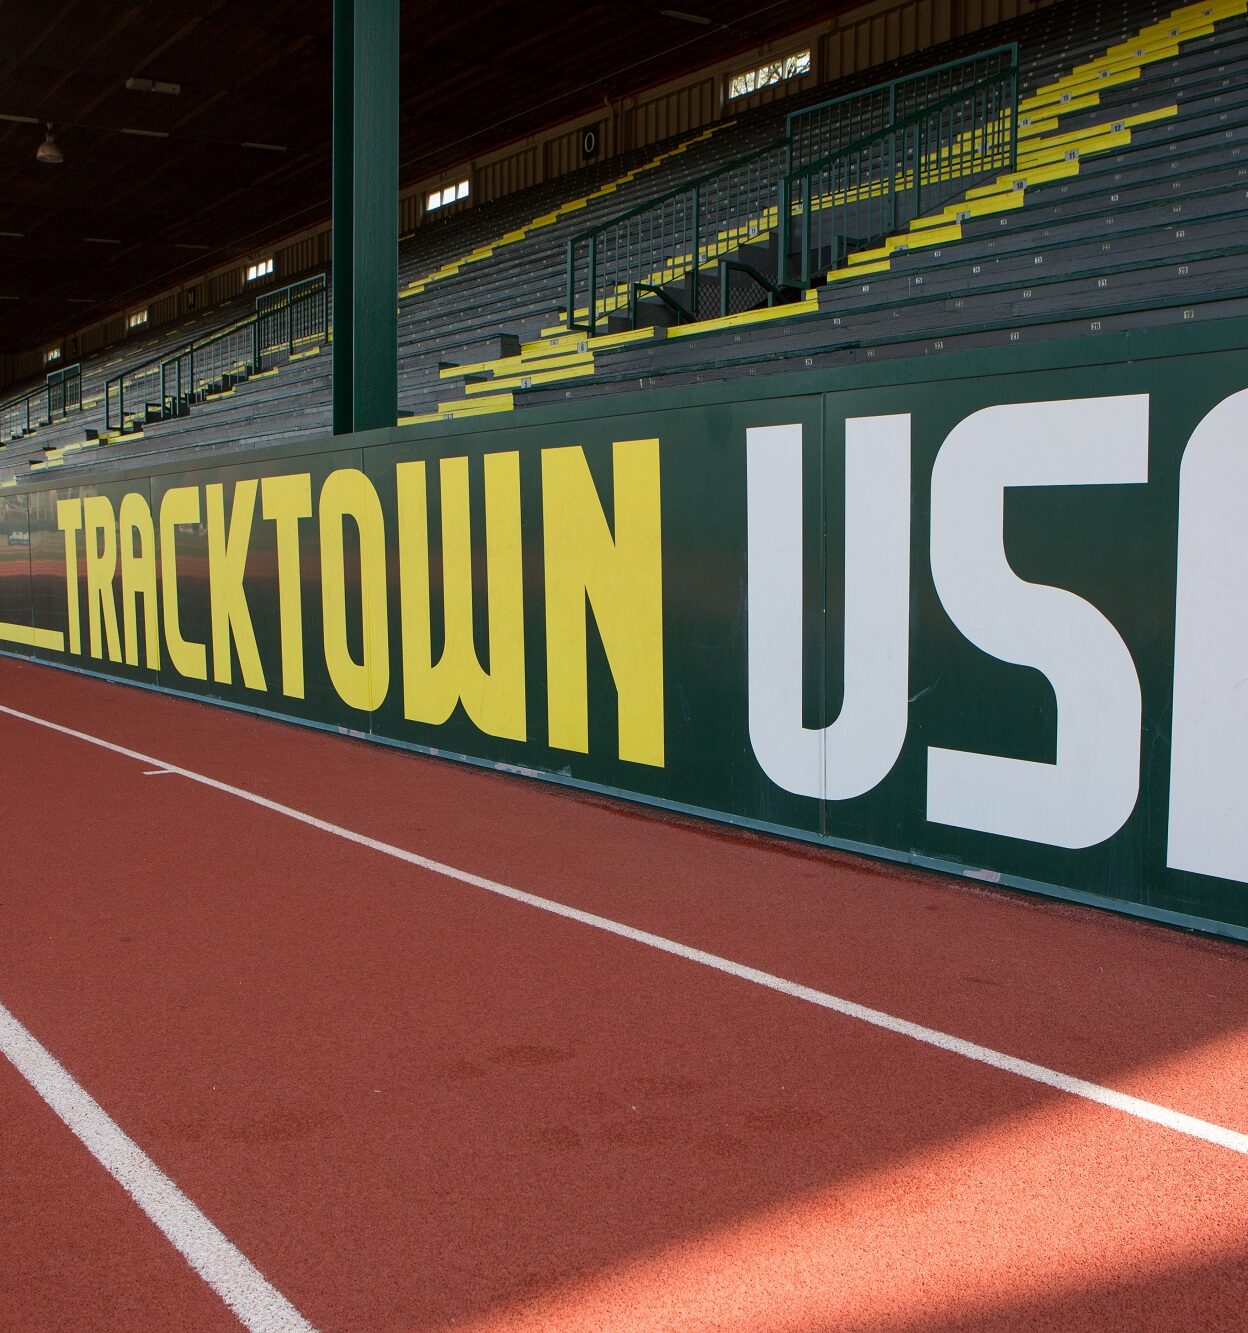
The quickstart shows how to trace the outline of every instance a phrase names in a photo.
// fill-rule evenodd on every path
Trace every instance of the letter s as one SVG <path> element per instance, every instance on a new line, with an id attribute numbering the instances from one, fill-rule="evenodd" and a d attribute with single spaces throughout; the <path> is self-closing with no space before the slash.
<path id="1" fill-rule="evenodd" d="M 1003 517 L 1006 486 L 1061 486 L 1142 483 L 1147 480 L 1148 398 L 1141 395 L 1005 405 L 977 411 L 953 429 L 937 457 L 932 476 L 931 563 L 936 590 L 950 619 L 970 642 L 998 659 L 1039 669 L 1053 685 L 1057 706 L 1056 762 L 1051 764 L 931 747 L 928 756 L 927 818 L 934 822 L 1069 848 L 1089 847 L 1112 836 L 1130 816 L 1139 792 L 1141 693 L 1134 662 L 1118 631 L 1096 608 L 1069 591 L 1021 580 L 1010 567 L 1004 547 Z"/>

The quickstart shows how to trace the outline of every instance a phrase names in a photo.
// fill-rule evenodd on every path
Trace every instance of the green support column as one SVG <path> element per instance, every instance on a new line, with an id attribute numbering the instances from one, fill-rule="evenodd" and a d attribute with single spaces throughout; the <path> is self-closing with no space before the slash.
<path id="1" fill-rule="evenodd" d="M 397 416 L 398 163 L 399 116 L 399 0 L 334 0 L 333 189 L 333 428 L 335 434 L 394 426 Z"/>

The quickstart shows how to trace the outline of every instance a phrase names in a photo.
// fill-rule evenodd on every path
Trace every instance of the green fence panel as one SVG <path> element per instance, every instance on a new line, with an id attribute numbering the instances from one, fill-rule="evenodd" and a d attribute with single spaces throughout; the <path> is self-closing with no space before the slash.
<path id="1" fill-rule="evenodd" d="M 0 640 L 7 651 L 421 750 L 1248 939 L 1248 487 L 1248 332 L 1238 320 L 1211 325 L 598 399 L 491 419 L 391 430 L 300 445 L 27 484 L 0 497 Z"/>

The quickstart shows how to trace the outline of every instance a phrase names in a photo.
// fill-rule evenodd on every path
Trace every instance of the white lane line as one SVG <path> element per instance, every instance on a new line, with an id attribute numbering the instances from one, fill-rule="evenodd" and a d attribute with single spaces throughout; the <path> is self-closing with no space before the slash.
<path id="1" fill-rule="evenodd" d="M 246 1327 L 258 1333 L 312 1333 L 313 1327 L 107 1114 L 5 1006 L 0 1004 L 0 1050 L 48 1105 Z"/>
<path id="2" fill-rule="evenodd" d="M 1248 1135 L 948 1034 L 593 913 L 541 897 L 449 865 L 321 819 L 258 794 L 39 717 L 0 705 L 0 712 L 39 725 L 146 764 L 159 764 L 186 778 L 314 828 L 433 873 L 643 945 L 914 1040 L 1248 1156 Z"/>
<path id="3" fill-rule="evenodd" d="M 143 770 L 143 776 L 168 775 L 174 775 L 170 769 L 164 768 L 151 769 Z"/>

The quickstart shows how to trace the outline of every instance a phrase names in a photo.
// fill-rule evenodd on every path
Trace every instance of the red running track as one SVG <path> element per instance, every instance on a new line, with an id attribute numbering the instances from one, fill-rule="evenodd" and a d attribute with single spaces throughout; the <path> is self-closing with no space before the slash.
<path id="1" fill-rule="evenodd" d="M 0 894 L 0 1001 L 314 1327 L 347 1330 L 798 1330 L 1244 1329 L 1248 1287 L 1248 1156 L 446 878 L 100 747 L 0 713 L 5 816 Z M 1248 1134 L 1248 951 L 1102 915 L 582 798 L 526 782 L 0 658 L 0 704 L 92 734 L 437 860 Z M 0 1058 L 0 1325 L 23 1329 L 238 1328 L 228 1309 L 12 1067 Z"/>

